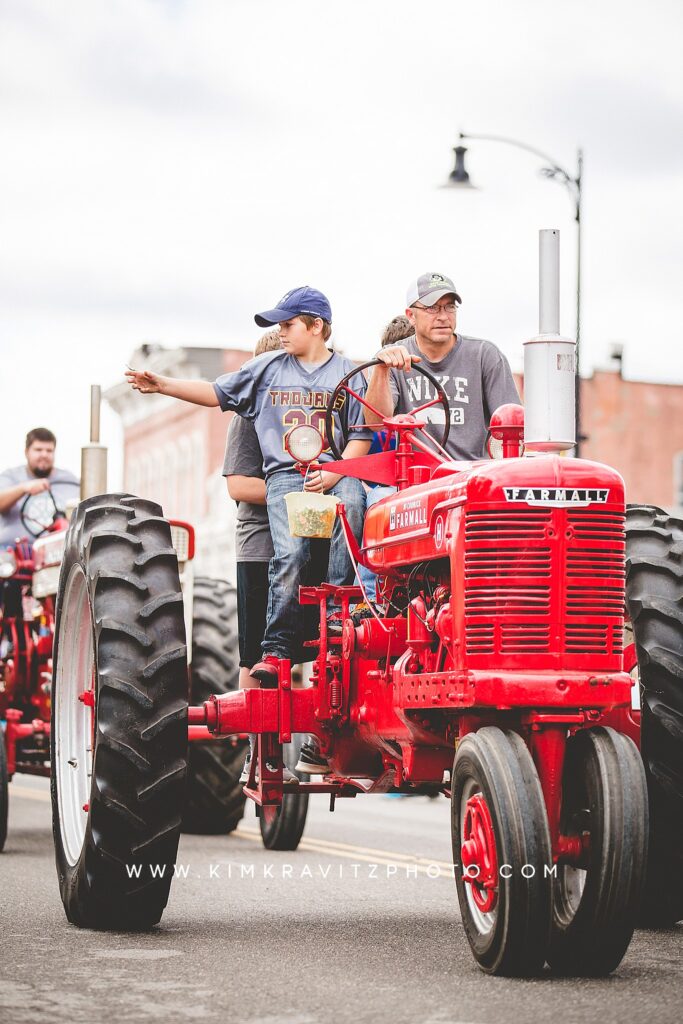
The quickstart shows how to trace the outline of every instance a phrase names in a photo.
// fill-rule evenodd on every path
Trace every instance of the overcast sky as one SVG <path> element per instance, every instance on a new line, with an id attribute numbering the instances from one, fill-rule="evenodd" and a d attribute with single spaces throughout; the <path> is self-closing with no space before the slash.
<path id="1" fill-rule="evenodd" d="M 125 361 L 139 344 L 251 347 L 258 334 L 253 312 L 273 305 L 288 288 L 305 282 L 325 290 L 332 302 L 336 343 L 354 358 L 370 357 L 384 322 L 403 309 L 408 280 L 429 269 L 452 275 L 462 296 L 459 329 L 495 341 L 518 370 L 524 340 L 537 332 L 537 230 L 557 226 L 562 240 L 562 330 L 574 334 L 576 235 L 570 194 L 541 176 L 542 160 L 506 145 L 470 141 L 467 163 L 476 190 L 443 190 L 459 131 L 508 136 L 538 147 L 574 175 L 578 146 L 584 149 L 582 369 L 607 365 L 610 343 L 623 342 L 626 377 L 682 383 L 683 263 L 683 4 L 678 0 L 554 0 L 439 2 L 396 0 L 63 0 L 5 0 L 0 7 L 0 161 L 2 334 L 0 467 L 21 463 L 25 430 L 42 423 L 59 434 L 59 462 L 77 469 L 79 445 L 86 439 L 89 383 L 109 386 L 121 377 Z M 105 442 L 120 444 L 117 420 L 104 415 Z"/>

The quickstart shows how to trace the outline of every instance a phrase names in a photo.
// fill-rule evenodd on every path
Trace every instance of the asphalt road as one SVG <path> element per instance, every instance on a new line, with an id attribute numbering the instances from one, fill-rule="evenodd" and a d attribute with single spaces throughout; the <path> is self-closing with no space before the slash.
<path id="1" fill-rule="evenodd" d="M 683 1018 L 683 927 L 663 932 L 638 931 L 618 972 L 607 980 L 541 979 L 525 981 L 486 977 L 475 965 L 461 928 L 450 864 L 448 806 L 445 799 L 368 797 L 339 801 L 332 816 L 322 798 L 312 801 L 304 840 L 296 853 L 273 854 L 263 849 L 251 809 L 237 833 L 229 837 L 182 837 L 178 860 L 180 872 L 159 929 L 144 935 L 82 931 L 67 924 L 59 897 L 52 848 L 47 781 L 20 776 L 11 784 L 9 839 L 0 860 L 0 1019 L 5 1024 L 112 1021 L 143 1022 L 219 1021 L 223 1024 L 344 1024 L 348 1022 L 447 1024 L 615 1022 L 680 1022 Z"/>

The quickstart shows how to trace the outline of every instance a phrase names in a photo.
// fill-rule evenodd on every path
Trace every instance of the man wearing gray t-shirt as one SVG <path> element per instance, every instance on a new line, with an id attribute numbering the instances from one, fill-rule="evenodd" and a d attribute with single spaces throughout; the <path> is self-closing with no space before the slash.
<path id="1" fill-rule="evenodd" d="M 21 517 L 22 507 L 28 497 L 46 491 L 51 491 L 57 510 L 64 512 L 68 503 L 79 498 L 79 479 L 67 470 L 57 468 L 54 464 L 56 441 L 55 435 L 47 428 L 40 427 L 30 430 L 26 438 L 25 451 L 26 461 L 24 465 L 7 469 L 0 473 L 0 547 L 10 546 L 18 539 L 27 536 L 28 531 Z"/>
<path id="2" fill-rule="evenodd" d="M 374 368 L 365 400 L 385 417 L 407 413 L 436 397 L 432 384 L 412 366 L 418 363 L 436 377 L 446 392 L 450 409 L 450 432 L 445 448 L 454 460 L 474 460 L 485 457 L 485 442 L 491 415 L 501 404 L 521 402 L 507 360 L 492 342 L 456 334 L 456 310 L 461 300 L 451 279 L 438 273 L 424 273 L 408 288 L 406 315 L 414 326 L 415 334 L 400 345 L 384 347 L 375 357 L 382 362 Z M 418 414 L 427 424 L 425 429 L 437 439 L 441 437 L 446 411 L 438 404 Z M 364 411 L 367 423 L 377 422 L 377 418 L 366 407 Z"/>

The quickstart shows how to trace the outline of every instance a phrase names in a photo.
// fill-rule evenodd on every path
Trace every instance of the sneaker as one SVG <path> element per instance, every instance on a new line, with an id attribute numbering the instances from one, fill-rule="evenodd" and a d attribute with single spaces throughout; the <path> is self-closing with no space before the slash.
<path id="1" fill-rule="evenodd" d="M 295 771 L 307 774 L 322 775 L 327 774 L 331 772 L 331 768 L 327 759 L 321 753 L 318 745 L 306 742 L 302 745 L 298 762 L 295 767 Z"/>
<path id="2" fill-rule="evenodd" d="M 248 784 L 251 769 L 252 753 L 249 749 L 239 780 L 239 784 L 244 785 Z"/>
<path id="3" fill-rule="evenodd" d="M 251 750 L 247 756 L 239 781 L 242 786 L 248 784 L 251 767 Z M 285 766 L 283 766 L 283 783 L 298 784 L 300 780 Z M 271 762 L 267 762 L 268 769 L 272 772 L 277 770 L 275 765 Z M 255 777 L 255 783 L 258 783 L 258 770 Z"/>
<path id="4" fill-rule="evenodd" d="M 283 765 L 282 771 L 283 775 L 283 783 L 298 784 L 299 780 L 296 775 L 285 766 Z M 267 762 L 267 767 L 269 771 L 273 772 L 277 770 L 277 766 L 271 762 Z"/>
<path id="5" fill-rule="evenodd" d="M 343 621 L 339 612 L 333 612 L 327 619 L 327 634 L 328 638 L 339 638 L 342 636 L 343 628 Z"/>
<path id="6" fill-rule="evenodd" d="M 276 687 L 278 683 L 278 677 L 279 659 L 275 656 L 270 654 L 266 654 L 261 661 L 254 665 L 250 673 L 251 677 L 257 679 L 262 686 L 268 688 Z"/>
<path id="7" fill-rule="evenodd" d="M 350 617 L 353 623 L 357 628 L 364 619 L 373 618 L 373 612 L 367 603 L 362 602 L 355 606 L 354 610 Z"/>
<path id="8" fill-rule="evenodd" d="M 328 637 L 338 638 L 342 636 L 344 623 L 339 613 L 335 612 L 327 619 L 327 627 Z M 355 627 L 359 626 L 361 622 L 365 619 L 373 617 L 373 612 L 364 601 L 355 606 L 354 610 L 350 615 L 350 619 Z"/>

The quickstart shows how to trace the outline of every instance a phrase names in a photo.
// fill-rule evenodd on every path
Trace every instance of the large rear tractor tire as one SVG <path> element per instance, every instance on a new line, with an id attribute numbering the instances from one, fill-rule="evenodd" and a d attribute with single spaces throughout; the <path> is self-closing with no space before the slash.
<path id="1" fill-rule="evenodd" d="M 4 848 L 7 835 L 8 813 L 8 806 L 9 802 L 8 791 L 8 782 L 7 761 L 4 732 L 0 727 L 0 853 Z"/>
<path id="2" fill-rule="evenodd" d="M 626 536 L 626 557 L 627 561 L 626 600 L 635 640 L 641 692 L 641 749 L 647 779 L 650 809 L 649 863 L 640 923 L 651 926 L 669 926 L 683 919 L 683 521 L 654 506 L 632 506 L 627 509 Z"/>
<path id="3" fill-rule="evenodd" d="M 297 849 L 305 828 L 309 796 L 304 793 L 288 793 L 283 796 L 281 807 L 263 806 L 259 809 L 259 824 L 264 846 L 268 849 L 282 851 L 292 851 Z M 308 776 L 294 772 L 294 767 L 298 761 L 304 736 L 296 733 L 292 738 L 292 742 L 283 746 L 284 762 L 301 781 L 308 781 Z"/>
<path id="4" fill-rule="evenodd" d="M 546 811 L 538 775 L 529 751 L 517 734 L 486 726 L 465 736 L 458 746 L 454 763 L 451 795 L 453 858 L 457 890 L 463 924 L 475 959 L 486 973 L 525 977 L 539 973 L 545 962 L 550 937 L 553 877 L 546 869 L 552 865 L 549 831 Z"/>
<path id="5" fill-rule="evenodd" d="M 51 788 L 55 850 L 61 895 L 68 920 L 81 927 L 117 930 L 147 930 L 159 921 L 167 902 L 178 847 L 187 768 L 187 664 L 181 587 L 170 528 L 157 504 L 128 495 L 111 494 L 90 498 L 78 505 L 67 534 L 57 604 L 52 700 L 52 761 Z"/>
<path id="6" fill-rule="evenodd" d="M 236 591 L 227 581 L 198 577 L 194 580 L 191 679 L 191 702 L 196 705 L 204 702 L 212 695 L 237 689 L 239 674 Z M 248 747 L 246 742 L 225 738 L 190 744 L 187 800 L 183 817 L 183 831 L 201 834 L 228 834 L 236 828 L 244 813 L 245 797 L 239 780 Z"/>
<path id="7" fill-rule="evenodd" d="M 646 868 L 648 829 L 647 787 L 641 758 L 635 743 L 625 735 L 603 727 L 579 731 L 568 743 L 563 776 L 561 831 L 563 835 L 587 837 L 583 863 L 576 865 L 560 862 L 554 889 L 553 929 L 548 960 L 553 970 L 562 975 L 599 976 L 610 974 L 621 961 L 632 937 L 641 901 Z"/>

